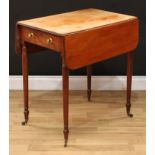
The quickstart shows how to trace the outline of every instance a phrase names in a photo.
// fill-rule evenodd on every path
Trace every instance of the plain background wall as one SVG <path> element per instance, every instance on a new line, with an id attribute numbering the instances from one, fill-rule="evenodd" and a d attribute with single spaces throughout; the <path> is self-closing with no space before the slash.
<path id="1" fill-rule="evenodd" d="M 115 12 L 128 14 L 131 15 L 138 16 L 140 20 L 140 36 L 139 45 L 135 52 L 134 67 L 134 75 L 145 75 L 146 71 L 146 4 L 145 0 L 86 0 L 24 0 L 26 1 L 20 0 L 10 0 L 10 44 L 9 42 L 10 52 L 9 64 L 10 68 L 9 69 L 10 75 L 21 75 L 21 55 L 16 55 L 15 50 L 15 25 L 18 20 L 28 19 L 33 18 L 55 14 L 87 8 L 95 8 L 102 9 Z M 30 75 L 61 75 L 61 59 L 58 53 L 46 50 L 40 53 L 34 54 L 31 55 L 29 61 L 29 71 Z M 126 75 L 126 54 L 112 59 L 97 63 L 93 65 L 93 75 Z M 70 72 L 71 75 L 85 75 L 86 73 L 85 67 L 81 69 L 75 70 Z"/>

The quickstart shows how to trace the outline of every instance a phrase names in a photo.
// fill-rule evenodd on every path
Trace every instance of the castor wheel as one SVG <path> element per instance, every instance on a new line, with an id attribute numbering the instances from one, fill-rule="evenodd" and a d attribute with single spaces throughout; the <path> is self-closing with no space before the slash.
<path id="1" fill-rule="evenodd" d="M 27 121 L 24 121 L 20 124 L 23 126 L 25 126 L 27 123 Z"/>
<path id="2" fill-rule="evenodd" d="M 127 114 L 131 119 L 133 116 L 133 114 L 129 114 L 131 113 Z"/>

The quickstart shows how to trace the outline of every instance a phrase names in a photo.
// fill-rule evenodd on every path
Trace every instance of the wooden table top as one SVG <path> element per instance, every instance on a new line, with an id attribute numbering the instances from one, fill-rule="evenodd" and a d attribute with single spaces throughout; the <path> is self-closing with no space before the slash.
<path id="1" fill-rule="evenodd" d="M 127 53 L 134 50 L 138 46 L 139 30 L 139 21 L 137 17 L 133 16 L 116 13 L 95 9 L 83 9 L 85 10 L 80 10 L 61 14 L 48 16 L 44 17 L 21 21 L 17 23 L 16 51 L 21 51 L 21 47 L 22 41 L 59 52 L 64 53 L 64 58 L 65 62 L 69 69 L 75 69 L 79 68 L 107 59 L 123 54 Z M 27 44 L 28 51 L 38 51 L 37 47 L 28 46 L 30 44 Z"/>
<path id="2" fill-rule="evenodd" d="M 66 35 L 71 33 L 75 33 L 81 31 L 99 27 L 105 26 L 129 20 L 132 20 L 136 18 L 137 17 L 121 14 L 115 13 L 107 11 L 97 9 L 93 9 L 91 8 L 89 9 L 85 9 L 71 12 L 60 14 L 54 15 L 38 18 L 27 20 L 17 22 L 19 23 L 17 24 L 22 25 L 36 29 L 42 30 L 43 31 L 47 31 L 51 33 L 55 33 L 61 35 Z"/>

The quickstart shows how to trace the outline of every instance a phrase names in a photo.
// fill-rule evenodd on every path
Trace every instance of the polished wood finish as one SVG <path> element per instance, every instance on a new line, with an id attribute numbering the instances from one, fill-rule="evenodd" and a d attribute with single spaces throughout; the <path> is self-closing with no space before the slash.
<path id="1" fill-rule="evenodd" d="M 68 67 L 72 69 L 76 69 L 84 66 L 110 58 L 129 52 L 137 47 L 138 39 L 138 21 L 139 20 L 135 19 L 130 21 L 126 21 L 112 25 L 101 28 L 97 28 L 93 30 L 90 31 L 80 32 L 77 34 L 73 34 L 66 36 L 66 41 L 65 39 L 66 45 L 66 63 Z"/>
<path id="2" fill-rule="evenodd" d="M 128 116 L 132 116 L 130 113 L 131 102 L 131 98 L 132 62 L 132 57 L 129 53 L 137 47 L 138 41 L 139 22 L 137 17 L 115 13 L 96 9 L 85 9 L 82 10 L 56 15 L 49 16 L 45 17 L 22 21 L 17 22 L 16 31 L 16 49 L 17 53 L 22 53 L 23 69 L 24 93 L 25 121 L 23 124 L 27 123 L 28 119 L 28 66 L 27 53 L 33 53 L 38 52 L 45 49 L 50 49 L 59 52 L 62 57 L 62 64 L 63 86 L 63 103 L 64 125 L 64 132 L 65 146 L 67 146 L 68 136 L 69 131 L 68 124 L 69 98 L 69 69 L 77 69 L 83 67 L 87 67 L 87 95 L 89 102 L 91 97 L 91 64 L 123 54 L 128 54 L 127 92 L 127 102 L 126 107 Z"/>
<path id="3" fill-rule="evenodd" d="M 69 71 L 67 67 L 64 63 L 63 61 L 62 65 L 62 69 L 63 83 L 63 113 L 64 117 L 63 115 L 64 119 L 64 129 L 63 133 L 64 131 L 64 136 L 65 142 L 64 147 L 65 147 L 67 146 L 68 138 L 69 131 L 68 126 L 68 119 L 69 103 Z"/>
<path id="4" fill-rule="evenodd" d="M 92 67 L 93 66 L 89 65 L 87 67 L 87 97 L 89 102 L 91 99 L 91 91 L 92 93 L 91 88 L 91 79 L 92 71 Z"/>
<path id="5" fill-rule="evenodd" d="M 127 62 L 128 60 L 127 65 L 127 99 L 126 108 L 127 114 L 129 117 L 133 117 L 133 114 L 130 113 L 131 105 L 131 93 L 132 79 L 133 65 L 133 52 L 131 52 L 127 54 L 127 60 L 128 58 Z"/>
<path id="6" fill-rule="evenodd" d="M 89 29 L 100 28 L 108 25 L 112 25 L 124 21 L 122 22 L 126 21 L 136 19 L 137 17 L 121 14 L 107 11 L 96 9 L 91 8 L 89 9 L 85 9 L 71 12 L 54 15 L 38 18 L 28 20 L 20 21 L 17 23 L 20 25 L 43 31 L 49 32 L 55 34 L 62 35 L 60 36 L 65 36 L 72 33 L 78 33 L 81 31 L 86 31 Z"/>
<path id="7" fill-rule="evenodd" d="M 63 34 L 59 33 L 55 33 L 55 29 L 61 29 L 57 24 L 53 27 L 51 26 L 55 23 L 51 20 L 52 16 L 17 22 L 17 39 L 16 50 L 20 50 L 21 40 L 41 46 L 47 48 L 64 53 L 64 57 L 66 65 L 70 69 L 75 69 L 79 68 L 113 57 L 129 52 L 133 50 L 137 47 L 138 41 L 139 22 L 136 17 L 108 12 L 100 10 L 92 9 L 87 9 L 85 10 L 79 11 L 72 13 L 60 15 L 64 17 L 59 19 L 62 23 L 63 22 L 67 21 L 66 17 L 74 23 L 66 26 L 67 23 L 61 24 L 65 27 L 78 27 L 76 21 L 72 20 L 72 16 L 77 19 L 81 14 L 85 14 L 84 19 L 77 21 L 80 25 L 78 30 L 74 30 L 74 33 L 67 32 Z M 93 19 L 96 18 L 96 23 L 103 24 L 99 26 L 92 24 L 92 20 L 91 16 L 93 16 Z M 51 44 L 48 44 L 48 41 L 51 37 L 53 41 Z M 86 25 L 91 23 L 91 28 L 90 26 L 89 29 Z M 32 32 L 33 36 L 31 38 L 30 35 Z"/>
<path id="8" fill-rule="evenodd" d="M 29 96 L 31 103 L 31 118 L 27 126 L 24 127 L 19 125 L 22 117 L 22 110 L 23 108 L 21 103 L 23 100 L 22 91 L 10 91 L 10 137 L 10 155 L 80 155 L 146 155 L 146 96 L 144 91 L 133 91 L 132 94 L 133 111 L 136 117 L 129 119 L 125 114 L 124 105 L 126 102 L 125 97 L 126 91 L 93 91 L 91 105 L 86 99 L 86 92 L 81 90 L 79 91 L 70 91 L 70 135 L 68 147 L 63 149 L 62 145 L 64 141 L 62 131 L 62 119 L 63 115 L 62 110 L 62 95 L 61 91 L 31 91 Z"/>
<path id="9" fill-rule="evenodd" d="M 22 122 L 22 126 L 23 125 L 27 124 L 29 115 L 29 111 L 28 96 L 28 55 L 26 47 L 24 43 L 23 42 L 22 53 L 22 66 L 23 78 L 23 82 L 24 98 L 24 114 L 25 120 L 26 121 Z"/>
<path id="10" fill-rule="evenodd" d="M 63 38 L 61 37 L 55 36 L 57 35 L 50 34 L 46 32 L 40 32 L 40 31 L 25 27 L 21 27 L 21 31 L 20 29 L 21 33 L 22 39 L 26 41 L 27 42 L 43 47 L 54 50 L 59 52 L 62 51 L 63 42 Z M 50 44 L 49 41 L 51 38 L 52 40 L 52 41 Z M 29 34 L 33 34 L 32 36 Z"/>

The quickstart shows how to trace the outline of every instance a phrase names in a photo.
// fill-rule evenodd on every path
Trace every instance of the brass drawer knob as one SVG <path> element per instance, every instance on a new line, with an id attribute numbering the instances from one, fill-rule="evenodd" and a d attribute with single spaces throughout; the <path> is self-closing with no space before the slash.
<path id="1" fill-rule="evenodd" d="M 47 43 L 50 44 L 54 43 L 53 42 L 53 40 L 54 39 L 51 38 L 47 39 Z"/>
<path id="2" fill-rule="evenodd" d="M 28 38 L 32 38 L 34 35 L 34 33 L 32 32 L 28 34 Z"/>

